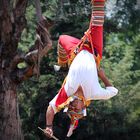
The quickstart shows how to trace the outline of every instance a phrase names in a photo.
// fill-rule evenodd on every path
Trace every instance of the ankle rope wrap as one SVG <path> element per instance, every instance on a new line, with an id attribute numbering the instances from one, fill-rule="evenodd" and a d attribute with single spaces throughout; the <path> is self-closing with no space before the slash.
<path id="1" fill-rule="evenodd" d="M 104 20 L 105 11 L 104 13 L 105 0 L 92 0 L 92 12 L 91 25 L 94 26 L 103 26 Z"/>

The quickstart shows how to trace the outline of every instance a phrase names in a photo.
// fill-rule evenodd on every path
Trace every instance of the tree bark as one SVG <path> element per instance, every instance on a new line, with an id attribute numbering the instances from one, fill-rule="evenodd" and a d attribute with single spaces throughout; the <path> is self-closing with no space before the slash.
<path id="1" fill-rule="evenodd" d="M 27 0 L 22 1 L 18 0 L 15 6 L 14 10 L 9 0 L 1 0 L 0 3 L 0 139 L 3 140 L 23 140 L 23 136 L 21 132 L 21 125 L 18 110 L 16 89 L 17 85 L 12 81 L 11 76 L 11 71 L 10 66 L 13 59 L 15 55 L 17 50 L 18 42 L 20 39 L 21 34 L 26 24 L 25 16 L 24 16 L 27 3 Z M 18 3 L 21 2 L 20 4 Z"/>
<path id="2" fill-rule="evenodd" d="M 24 139 L 22 134 L 21 127 L 21 123 L 19 115 L 18 106 L 17 92 L 16 91 L 18 85 L 23 81 L 28 79 L 34 75 L 38 73 L 38 65 L 44 55 L 46 55 L 52 44 L 50 38 L 49 34 L 47 30 L 47 23 L 44 18 L 42 21 L 40 21 L 36 31 L 37 31 L 37 38 L 34 45 L 34 48 L 30 50 L 31 51 L 26 54 L 19 54 L 17 53 L 18 43 L 20 39 L 21 35 L 22 32 L 26 25 L 25 12 L 28 0 L 17 0 L 12 3 L 11 1 L 7 0 L 0 0 L 0 140 L 22 140 Z M 21 62 L 23 62 L 27 63 L 27 67 L 23 69 L 19 69 L 17 65 Z"/>
<path id="3" fill-rule="evenodd" d="M 0 139 L 3 140 L 23 140 L 23 137 L 21 129 L 21 123 L 19 115 L 18 106 L 17 96 L 16 91 L 16 86 L 10 79 L 10 78 L 3 73 L 3 74 L 0 75 L 0 79 L 2 82 L 2 87 L 0 93 L 0 127 Z"/>

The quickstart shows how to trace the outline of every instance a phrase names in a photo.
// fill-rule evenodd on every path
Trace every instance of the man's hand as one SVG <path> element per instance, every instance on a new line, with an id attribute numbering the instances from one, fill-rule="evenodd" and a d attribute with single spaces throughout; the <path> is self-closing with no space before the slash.
<path id="1" fill-rule="evenodd" d="M 52 127 L 46 127 L 45 131 L 45 135 L 50 138 L 52 138 L 53 134 L 53 132 Z"/>

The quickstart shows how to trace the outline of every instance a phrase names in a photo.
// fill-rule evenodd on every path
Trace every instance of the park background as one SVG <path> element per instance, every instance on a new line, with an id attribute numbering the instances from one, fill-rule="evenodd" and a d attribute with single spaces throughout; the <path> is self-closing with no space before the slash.
<path id="1" fill-rule="evenodd" d="M 93 101 L 87 111 L 87 117 L 80 121 L 77 129 L 71 138 L 71 140 L 119 140 L 140 140 L 140 0 L 108 0 L 106 4 L 106 14 L 104 26 L 104 44 L 103 59 L 101 64 L 110 80 L 119 90 L 119 92 L 117 96 L 107 101 Z M 45 113 L 50 100 L 56 95 L 67 73 L 67 68 L 55 73 L 52 66 L 57 63 L 57 41 L 60 34 L 67 34 L 79 38 L 83 36 L 84 32 L 88 29 L 91 13 L 91 7 L 90 0 L 41 0 L 41 4 L 43 15 L 51 21 L 53 25 L 50 30 L 51 38 L 53 41 L 53 46 L 47 55 L 40 64 L 40 78 L 34 77 L 18 86 L 18 91 L 19 111 L 22 123 L 22 128 L 25 140 L 45 140 L 43 133 L 38 130 L 38 126 L 45 128 Z M 34 43 L 35 37 L 35 31 L 37 20 L 33 1 L 29 0 L 26 10 L 27 25 L 22 34 L 21 40 L 19 43 L 19 49 L 27 53 L 29 49 Z M 54 123 L 55 134 L 59 139 L 64 139 L 69 123 L 68 119 L 64 113 L 56 115 Z M 21 63 L 18 67 L 24 67 L 25 63 Z"/>

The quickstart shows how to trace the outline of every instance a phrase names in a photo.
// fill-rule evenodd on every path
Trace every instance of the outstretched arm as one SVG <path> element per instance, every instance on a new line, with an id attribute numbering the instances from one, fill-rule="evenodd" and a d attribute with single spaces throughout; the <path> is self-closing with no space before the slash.
<path id="1" fill-rule="evenodd" d="M 106 75 L 105 74 L 103 69 L 101 67 L 98 71 L 98 75 L 100 79 L 101 79 L 104 84 L 106 88 L 102 88 L 100 84 L 98 84 L 100 83 L 96 81 L 97 83 L 96 84 L 94 83 L 95 88 L 95 92 L 93 96 L 95 97 L 92 99 L 97 100 L 106 100 L 111 98 L 115 96 L 116 94 L 117 96 L 118 91 L 119 90 L 115 88 L 109 81 Z"/>
<path id="2" fill-rule="evenodd" d="M 113 85 L 109 82 L 109 81 L 106 75 L 105 74 L 103 69 L 101 67 L 98 71 L 98 75 L 100 79 L 101 79 L 105 86 L 105 87 L 109 87 Z"/>
<path id="3" fill-rule="evenodd" d="M 51 105 L 49 105 L 46 112 L 46 130 L 44 131 L 46 131 L 48 135 L 46 136 L 51 137 L 53 134 L 53 130 L 52 129 L 54 116 L 55 114 L 53 109 Z"/>

